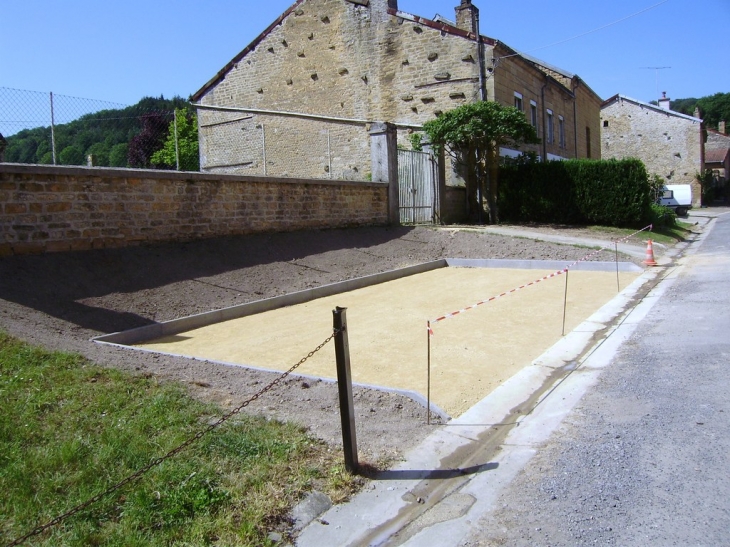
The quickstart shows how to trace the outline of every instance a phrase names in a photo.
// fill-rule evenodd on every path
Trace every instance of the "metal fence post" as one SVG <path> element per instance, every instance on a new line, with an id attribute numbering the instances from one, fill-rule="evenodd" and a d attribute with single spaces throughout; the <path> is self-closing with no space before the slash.
<path id="1" fill-rule="evenodd" d="M 333 312 L 333 325 L 336 333 L 335 338 L 335 349 L 338 386 L 345 466 L 348 472 L 356 473 L 359 466 L 358 459 L 356 434 L 350 365 L 349 347 L 346 318 L 346 308 L 337 307 Z"/>
<path id="2" fill-rule="evenodd" d="M 173 112 L 174 116 L 173 120 L 174 124 L 175 151 L 176 163 L 176 170 L 180 172 L 180 164 L 179 143 L 178 136 L 177 113 L 177 109 L 174 109 Z"/>
<path id="3" fill-rule="evenodd" d="M 56 148 L 55 135 L 55 121 L 54 108 L 53 93 L 51 92 L 49 93 L 50 99 L 50 105 L 51 127 L 51 144 L 52 152 L 53 166 L 57 164 Z"/>

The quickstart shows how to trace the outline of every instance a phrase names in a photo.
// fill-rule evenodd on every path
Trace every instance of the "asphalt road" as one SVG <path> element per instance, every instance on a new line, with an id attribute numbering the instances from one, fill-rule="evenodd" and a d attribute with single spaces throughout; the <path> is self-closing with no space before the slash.
<path id="1" fill-rule="evenodd" d="M 730 307 L 730 214 L 718 215 L 711 230 L 696 250 L 681 260 L 681 269 L 668 266 L 664 292 L 603 372 L 598 380 L 512 483 L 506 487 L 488 512 L 471 525 L 471 534 L 459 544 L 463 547 L 507 545 L 513 546 L 636 545 L 730 545 Z"/>

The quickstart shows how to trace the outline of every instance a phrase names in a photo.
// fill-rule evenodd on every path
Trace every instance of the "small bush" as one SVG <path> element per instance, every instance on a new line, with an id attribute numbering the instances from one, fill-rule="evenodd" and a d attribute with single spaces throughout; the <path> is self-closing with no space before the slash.
<path id="1" fill-rule="evenodd" d="M 651 204 L 649 213 L 645 220 L 648 223 L 652 224 L 655 228 L 664 226 L 667 227 L 672 227 L 677 225 L 677 216 L 673 209 L 657 204 Z"/>

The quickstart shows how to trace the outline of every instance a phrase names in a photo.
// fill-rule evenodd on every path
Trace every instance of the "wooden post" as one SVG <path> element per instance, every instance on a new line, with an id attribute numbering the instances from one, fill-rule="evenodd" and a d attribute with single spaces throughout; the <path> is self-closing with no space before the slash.
<path id="1" fill-rule="evenodd" d="M 335 339 L 335 348 L 339 398 L 345 465 L 347 471 L 353 474 L 357 472 L 359 465 L 358 459 L 356 434 L 350 365 L 349 346 L 346 319 L 346 308 L 337 307 L 333 312 L 333 326 L 336 332 Z"/>
<path id="2" fill-rule="evenodd" d="M 427 425 L 430 425 L 430 418 L 431 406 L 430 402 L 431 398 L 430 396 L 431 386 L 431 325 L 430 321 L 427 321 Z"/>
<path id="3" fill-rule="evenodd" d="M 565 282 L 564 301 L 563 320 L 562 335 L 565 336 L 565 326 L 566 318 L 567 302 L 568 282 L 568 278 L 569 270 L 565 268 Z"/>
<path id="4" fill-rule="evenodd" d="M 618 241 L 616 241 L 615 244 L 615 259 L 616 269 L 617 285 L 617 289 L 619 293 L 620 291 L 620 279 L 619 274 L 618 253 Z"/>

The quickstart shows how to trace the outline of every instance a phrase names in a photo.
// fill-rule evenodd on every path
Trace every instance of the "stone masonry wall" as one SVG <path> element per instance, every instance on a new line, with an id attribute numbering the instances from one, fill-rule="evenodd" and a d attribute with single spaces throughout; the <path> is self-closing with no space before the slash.
<path id="1" fill-rule="evenodd" d="M 285 231 L 388 224 L 388 184 L 382 183 L 267 178 L 142 170 L 63 167 L 11 164 L 0 164 L 0 255 L 76 250 L 133 245 L 148 242 L 187 240 L 270 231 Z"/>
<path id="2" fill-rule="evenodd" d="M 702 158 L 702 138 L 700 121 L 647 105 L 639 104 L 620 98 L 603 107 L 601 114 L 603 124 L 601 136 L 602 142 L 602 155 L 603 159 L 634 157 L 643 161 L 650 175 L 658 175 L 665 179 L 667 184 L 691 184 L 693 203 L 696 207 L 700 205 L 701 189 L 695 175 L 703 171 Z"/>
<path id="3" fill-rule="evenodd" d="M 324 145 L 320 135 L 329 130 L 331 154 L 342 158 L 331 166 L 334 176 L 356 180 L 368 180 L 369 162 L 368 123 L 384 121 L 401 126 L 418 126 L 441 112 L 478 99 L 478 73 L 476 44 L 462 36 L 447 33 L 423 23 L 417 18 L 400 17 L 388 12 L 385 0 L 371 0 L 367 7 L 342 0 L 306 0 L 295 5 L 263 37 L 236 57 L 223 78 L 203 92 L 196 100 L 202 105 L 253 109 L 270 112 L 286 112 L 332 118 L 316 120 L 302 116 L 277 116 L 252 113 L 252 118 L 229 125 L 216 125 L 223 119 L 245 118 L 246 113 L 199 110 L 203 170 L 243 173 L 262 173 L 261 135 L 249 129 L 262 124 L 267 128 L 266 173 L 277 176 L 293 173 L 320 178 L 329 178 L 322 161 Z M 269 149 L 273 142 L 280 140 L 296 141 L 297 135 L 309 136 L 306 152 L 312 151 L 321 159 L 306 161 L 283 146 Z M 250 144 L 245 153 L 229 149 L 250 135 Z M 401 145 L 408 146 L 405 129 L 399 133 Z M 279 134 L 268 134 L 269 127 L 279 127 Z"/>

